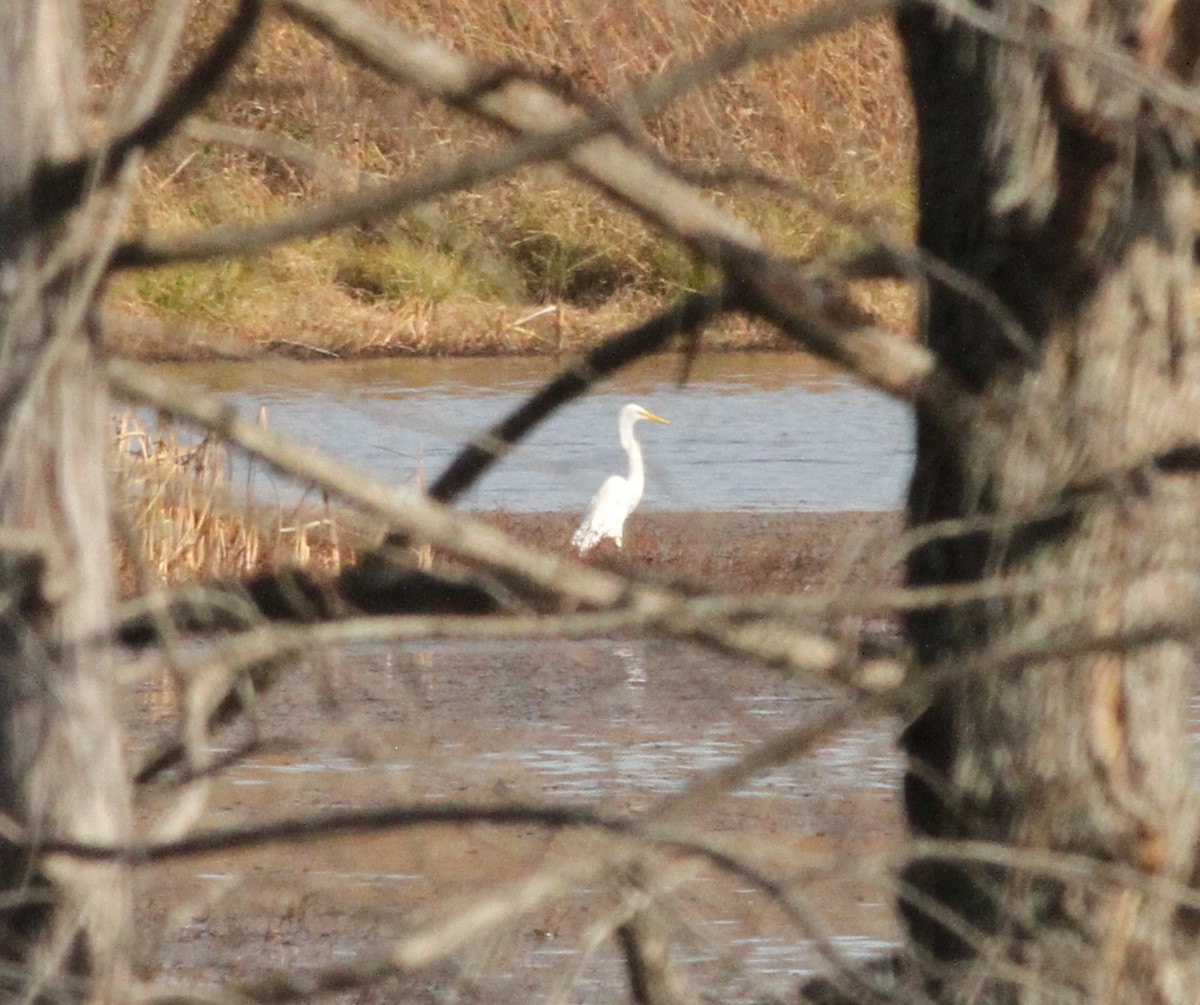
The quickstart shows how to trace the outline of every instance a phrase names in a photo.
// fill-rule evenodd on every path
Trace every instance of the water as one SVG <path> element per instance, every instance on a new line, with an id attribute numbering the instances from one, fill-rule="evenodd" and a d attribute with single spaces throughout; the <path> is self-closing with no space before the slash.
<path id="1" fill-rule="evenodd" d="M 243 819 L 410 802 L 511 800 L 600 807 L 611 811 L 642 811 L 744 755 L 768 737 L 817 722 L 842 698 L 837 690 L 693 647 L 629 639 L 586 642 L 429 642 L 410 647 L 356 646 L 332 656 L 325 670 L 336 690 L 323 705 L 298 671 L 286 677 L 263 705 L 264 740 L 277 728 L 297 749 L 248 760 L 214 783 L 212 808 L 221 819 Z M 168 955 L 173 972 L 187 973 L 194 943 L 246 946 L 247 932 L 284 930 L 287 941 L 267 941 L 250 955 L 255 965 L 313 966 L 325 959 L 351 960 L 409 932 L 417 919 L 441 918 L 480 893 L 532 874 L 568 845 L 589 848 L 588 835 L 554 835 L 523 827 L 453 833 L 443 830 L 341 835 L 334 841 L 273 847 L 254 857 L 181 865 L 181 888 L 155 884 L 190 903 L 228 896 L 223 911 L 206 915 Z M 736 842 L 737 853 L 775 875 L 827 925 L 835 952 L 853 960 L 881 956 L 897 939 L 885 877 L 856 868 L 900 839 L 894 721 L 866 717 L 785 764 L 766 771 L 679 822 L 701 839 Z M 658 903 L 671 921 L 676 950 L 694 979 L 731 1004 L 786 998 L 804 976 L 822 968 L 823 952 L 809 932 L 783 918 L 774 902 L 744 877 L 673 856 L 660 866 L 681 871 L 677 882 L 662 873 Z M 498 934 L 459 957 L 465 975 L 487 989 L 488 1000 L 600 1002 L 623 996 L 627 980 L 612 938 L 593 941 L 609 915 L 603 885 L 565 892 L 529 915 L 503 924 Z M 842 856 L 823 869 L 815 863 L 828 853 Z"/>
<path id="2" fill-rule="evenodd" d="M 607 474 L 626 471 L 627 462 L 616 438 L 616 416 L 621 405 L 633 399 L 671 420 L 673 426 L 639 425 L 648 470 L 644 508 L 681 511 L 890 510 L 900 505 L 913 457 L 912 421 L 908 408 L 799 354 L 731 354 L 702 357 L 685 385 L 678 384 L 679 362 L 671 356 L 645 362 L 557 413 L 482 481 L 464 502 L 468 507 L 522 511 L 581 510 Z M 556 363 L 543 359 L 423 359 L 356 362 L 279 362 L 193 364 L 164 367 L 180 380 L 228 398 L 247 416 L 265 406 L 270 426 L 310 443 L 388 482 L 408 482 L 421 467 L 427 482 L 437 476 L 462 445 L 508 413 L 556 373 Z"/>
<path id="3" fill-rule="evenodd" d="M 737 664 L 709 652 L 630 639 L 567 644 L 430 642 L 404 648 L 354 647 L 331 658 L 318 699 L 289 679 L 270 695 L 263 722 L 278 722 L 296 752 L 247 761 L 213 792 L 216 818 L 230 820 L 412 800 L 543 800 L 634 811 L 650 806 L 742 756 L 765 737 L 815 721 L 835 696 L 763 668 Z M 674 359 L 651 360 L 561 411 L 484 480 L 466 504 L 526 511 L 580 509 L 605 476 L 626 466 L 615 434 L 617 409 L 632 399 L 671 419 L 671 427 L 639 426 L 647 460 L 646 508 L 683 511 L 887 510 L 899 506 L 912 462 L 912 424 L 908 409 L 797 354 L 706 356 L 683 386 Z M 236 889 L 236 907 L 194 923 L 167 956 L 182 975 L 195 965 L 191 947 L 203 938 L 244 953 L 247 931 L 285 931 L 288 937 L 254 946 L 252 964 L 313 966 L 325 957 L 349 959 L 409 930 L 417 918 L 439 916 L 447 903 L 528 873 L 558 839 L 526 831 L 464 835 L 355 835 L 313 846 L 274 849 L 251 865 L 221 860 L 179 874 L 160 896 L 199 904 Z M 555 373 L 553 361 L 490 359 L 188 365 L 163 368 L 197 388 L 223 395 L 248 416 L 265 406 L 270 425 L 392 483 L 435 478 L 462 444 L 504 416 Z M 749 851 L 787 863 L 783 875 L 808 854 L 878 852 L 899 835 L 893 722 L 866 719 L 777 769 L 764 772 L 702 813 L 694 825 L 718 838 L 736 834 Z M 680 951 L 724 1001 L 746 1002 L 787 996 L 796 981 L 822 964 L 818 946 L 740 879 L 709 870 L 664 895 L 667 911 L 680 919 Z M 593 954 L 594 892 L 578 891 L 507 931 L 466 974 L 521 1001 L 611 1000 L 626 983 L 610 939 Z M 838 951 L 853 959 L 881 954 L 897 935 L 883 879 L 834 871 L 800 890 L 819 904 Z"/>

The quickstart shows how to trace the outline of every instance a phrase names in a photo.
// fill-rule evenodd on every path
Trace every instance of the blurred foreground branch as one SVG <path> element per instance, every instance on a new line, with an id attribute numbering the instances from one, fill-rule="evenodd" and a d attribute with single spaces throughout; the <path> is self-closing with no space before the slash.
<path id="1" fill-rule="evenodd" d="M 822 636 L 782 622 L 764 626 L 713 623 L 709 613 L 700 618 L 689 614 L 689 598 L 670 589 L 638 583 L 626 577 L 523 546 L 486 524 L 429 500 L 410 488 L 390 488 L 339 461 L 291 441 L 253 421 L 243 419 L 217 399 L 186 390 L 133 364 L 111 361 L 107 371 L 115 393 L 129 401 L 150 406 L 196 424 L 224 438 L 281 472 L 320 488 L 388 522 L 394 530 L 468 560 L 515 583 L 525 584 L 533 594 L 545 597 L 548 607 L 622 611 L 644 623 L 652 623 L 668 634 L 703 641 L 796 670 L 826 674 L 856 657 Z"/>

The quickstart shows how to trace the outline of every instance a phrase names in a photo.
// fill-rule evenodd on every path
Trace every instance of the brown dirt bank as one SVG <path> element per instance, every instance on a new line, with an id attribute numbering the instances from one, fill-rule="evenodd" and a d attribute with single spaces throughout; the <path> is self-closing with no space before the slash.
<path id="1" fill-rule="evenodd" d="M 517 305 L 466 300 L 426 307 L 366 305 L 347 299 L 337 291 L 317 288 L 302 298 L 264 297 L 253 323 L 185 320 L 157 314 L 131 299 L 111 296 L 105 314 L 106 343 L 113 355 L 145 362 L 190 362 L 222 359 L 245 360 L 275 357 L 319 360 L 403 357 L 520 356 L 552 356 L 586 352 L 610 336 L 646 321 L 669 303 L 647 297 L 621 297 L 601 306 L 584 308 L 563 304 Z M 802 351 L 799 345 L 770 326 L 738 316 L 728 316 L 706 328 L 700 345 L 704 351 Z M 913 330 L 913 301 L 910 291 L 893 284 L 879 284 L 861 303 L 884 323 L 902 331 Z"/>
<path id="2" fill-rule="evenodd" d="M 674 513 L 648 511 L 635 513 L 627 523 L 623 553 L 605 544 L 592 553 L 591 561 L 613 567 L 644 570 L 658 578 L 707 588 L 740 592 L 792 592 L 882 585 L 895 579 L 888 565 L 897 563 L 893 552 L 904 522 L 901 514 L 893 512 L 724 512 Z M 502 513 L 490 514 L 485 518 L 522 541 L 552 550 L 570 551 L 568 540 L 580 517 L 572 513 Z"/>
<path id="3" fill-rule="evenodd" d="M 167 359 L 275 353 L 354 354 L 573 351 L 680 293 L 712 282 L 714 272 L 628 211 L 552 165 L 537 165 L 413 208 L 279 247 L 253 258 L 117 272 L 108 286 L 109 307 L 139 320 L 111 340 L 122 355 Z M 653 148 L 694 174 L 711 200 L 755 228 L 779 254 L 808 260 L 862 243 L 854 218 L 901 241 L 912 230 L 914 125 L 900 54 L 889 19 L 880 18 L 813 41 L 782 58 L 756 62 L 687 95 L 638 125 Z M 126 231 L 128 237 L 197 234 L 216 223 L 255 225 L 478 154 L 494 140 L 476 121 L 342 60 L 326 42 L 272 10 L 225 86 L 184 132 L 147 156 Z M 508 4 L 374 0 L 366 6 L 400 29 L 435 39 L 485 66 L 527 70 L 586 100 L 606 101 L 742 32 L 759 31 L 816 4 L 814 0 L 692 0 L 664 5 L 545 0 Z M 89 0 L 84 6 L 93 112 L 102 117 L 155 6 L 148 0 Z M 230 4 L 214 2 L 190 11 L 179 66 L 194 65 L 226 19 Z M 863 292 L 871 311 L 891 319 L 875 292 Z M 758 184 L 762 172 L 784 185 Z"/>

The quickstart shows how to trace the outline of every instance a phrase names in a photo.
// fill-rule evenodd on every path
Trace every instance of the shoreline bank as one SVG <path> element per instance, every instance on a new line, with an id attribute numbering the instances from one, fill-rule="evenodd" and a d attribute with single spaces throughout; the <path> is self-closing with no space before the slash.
<path id="1" fill-rule="evenodd" d="M 679 512 L 640 511 L 629 517 L 623 551 L 604 543 L 587 557 L 594 564 L 638 571 L 681 584 L 737 592 L 801 592 L 895 585 L 899 560 L 898 546 L 903 527 L 903 514 L 895 511 L 778 512 L 737 511 Z M 483 519 L 529 545 L 573 555 L 568 541 L 581 516 L 570 512 L 528 513 L 499 512 L 479 514 Z"/>
<path id="2" fill-rule="evenodd" d="M 305 313 L 294 303 L 267 303 L 254 328 L 221 322 L 202 323 L 146 314 L 135 303 L 110 304 L 103 313 L 106 347 L 113 355 L 146 363 L 261 360 L 274 358 L 300 360 L 356 360 L 414 357 L 559 357 L 583 354 L 608 338 L 643 323 L 670 305 L 669 299 L 636 296 L 617 298 L 601 306 L 585 308 L 563 304 L 512 304 L 457 300 L 431 306 L 411 305 L 403 309 L 356 304 L 314 302 Z M 767 324 L 729 313 L 703 328 L 698 349 L 704 352 L 805 352 L 804 347 Z M 914 322 L 911 298 L 899 290 L 879 299 L 877 317 L 897 330 L 912 332 Z M 670 342 L 664 352 L 678 347 L 678 342 Z"/>

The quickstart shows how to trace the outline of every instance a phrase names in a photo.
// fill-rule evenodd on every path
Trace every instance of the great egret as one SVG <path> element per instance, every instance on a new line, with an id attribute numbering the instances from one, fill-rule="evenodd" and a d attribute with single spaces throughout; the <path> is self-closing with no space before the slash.
<path id="1" fill-rule="evenodd" d="M 610 476 L 602 485 L 591 501 L 587 514 L 571 539 L 572 545 L 584 555 L 605 538 L 611 538 L 618 548 L 622 547 L 623 526 L 627 518 L 637 506 L 642 496 L 644 487 L 644 470 L 640 445 L 634 435 L 633 428 L 637 421 L 646 420 L 668 425 L 668 421 L 631 402 L 620 409 L 618 426 L 620 441 L 629 456 L 630 470 L 627 478 L 619 475 Z"/>

